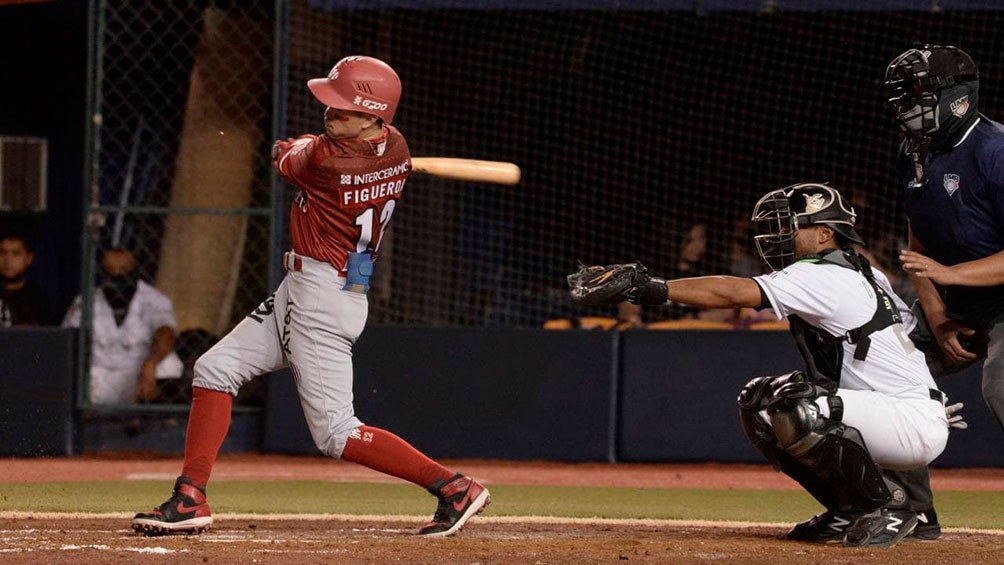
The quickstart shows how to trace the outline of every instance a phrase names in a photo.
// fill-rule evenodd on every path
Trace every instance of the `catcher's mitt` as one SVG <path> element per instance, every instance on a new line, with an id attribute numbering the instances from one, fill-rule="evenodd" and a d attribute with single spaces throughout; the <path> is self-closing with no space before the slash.
<path id="1" fill-rule="evenodd" d="M 572 298 L 577 304 L 585 306 L 594 306 L 615 304 L 629 299 L 631 292 L 637 281 L 648 280 L 647 269 L 639 263 L 629 263 L 604 266 L 587 266 L 580 264 L 579 269 L 566 277 Z"/>

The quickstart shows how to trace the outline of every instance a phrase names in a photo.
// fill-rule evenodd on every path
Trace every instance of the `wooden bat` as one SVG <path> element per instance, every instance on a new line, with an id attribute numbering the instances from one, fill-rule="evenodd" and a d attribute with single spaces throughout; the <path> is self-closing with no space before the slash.
<path id="1" fill-rule="evenodd" d="M 413 172 L 426 174 L 447 179 L 499 184 L 512 185 L 519 183 L 521 176 L 521 169 L 513 163 L 507 162 L 477 160 L 471 159 L 443 157 L 414 157 L 411 159 Z"/>

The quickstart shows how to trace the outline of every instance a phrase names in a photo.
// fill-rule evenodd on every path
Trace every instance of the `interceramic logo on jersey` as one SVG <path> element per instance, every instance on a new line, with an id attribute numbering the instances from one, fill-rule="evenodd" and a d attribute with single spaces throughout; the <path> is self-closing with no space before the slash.
<path id="1" fill-rule="evenodd" d="M 944 174 L 943 185 L 947 193 L 951 195 L 959 189 L 960 185 L 960 179 L 959 175 L 955 174 Z"/>

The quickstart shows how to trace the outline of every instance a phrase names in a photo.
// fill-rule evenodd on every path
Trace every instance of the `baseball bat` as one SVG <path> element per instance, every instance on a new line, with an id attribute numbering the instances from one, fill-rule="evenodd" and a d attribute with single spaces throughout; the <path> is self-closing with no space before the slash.
<path id="1" fill-rule="evenodd" d="M 447 179 L 508 185 L 514 185 L 520 182 L 521 176 L 521 170 L 516 164 L 508 162 L 489 161 L 459 158 L 441 157 L 415 157 L 411 159 L 413 172 L 426 174 Z"/>

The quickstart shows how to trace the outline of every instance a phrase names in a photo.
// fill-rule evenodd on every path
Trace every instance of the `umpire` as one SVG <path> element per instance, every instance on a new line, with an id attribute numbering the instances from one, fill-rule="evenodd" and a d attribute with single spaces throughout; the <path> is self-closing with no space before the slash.
<path id="1" fill-rule="evenodd" d="M 997 422 L 1004 428 L 1004 127 L 979 112 L 979 74 L 975 62 L 965 51 L 953 46 L 928 45 L 903 52 L 888 65 L 885 78 L 890 103 L 903 136 L 897 170 L 910 228 L 910 249 L 901 252 L 900 260 L 920 298 L 914 309 L 921 322 L 911 336 L 926 355 L 934 377 L 952 374 L 983 359 L 982 394 Z M 900 474 L 911 498 L 932 503 L 926 468 L 917 473 Z M 927 539 L 937 537 L 940 532 L 933 506 L 924 514 Z"/>
<path id="2" fill-rule="evenodd" d="M 969 55 L 954 46 L 927 46 L 906 51 L 890 64 L 886 74 L 886 82 L 904 139 L 900 152 L 899 179 L 905 193 L 906 210 L 910 225 L 910 249 L 902 252 L 900 258 L 917 292 L 929 335 L 935 342 L 929 352 L 935 377 L 954 372 L 984 358 L 982 393 L 996 420 L 1004 427 L 1004 127 L 978 112 L 978 70 Z"/>

